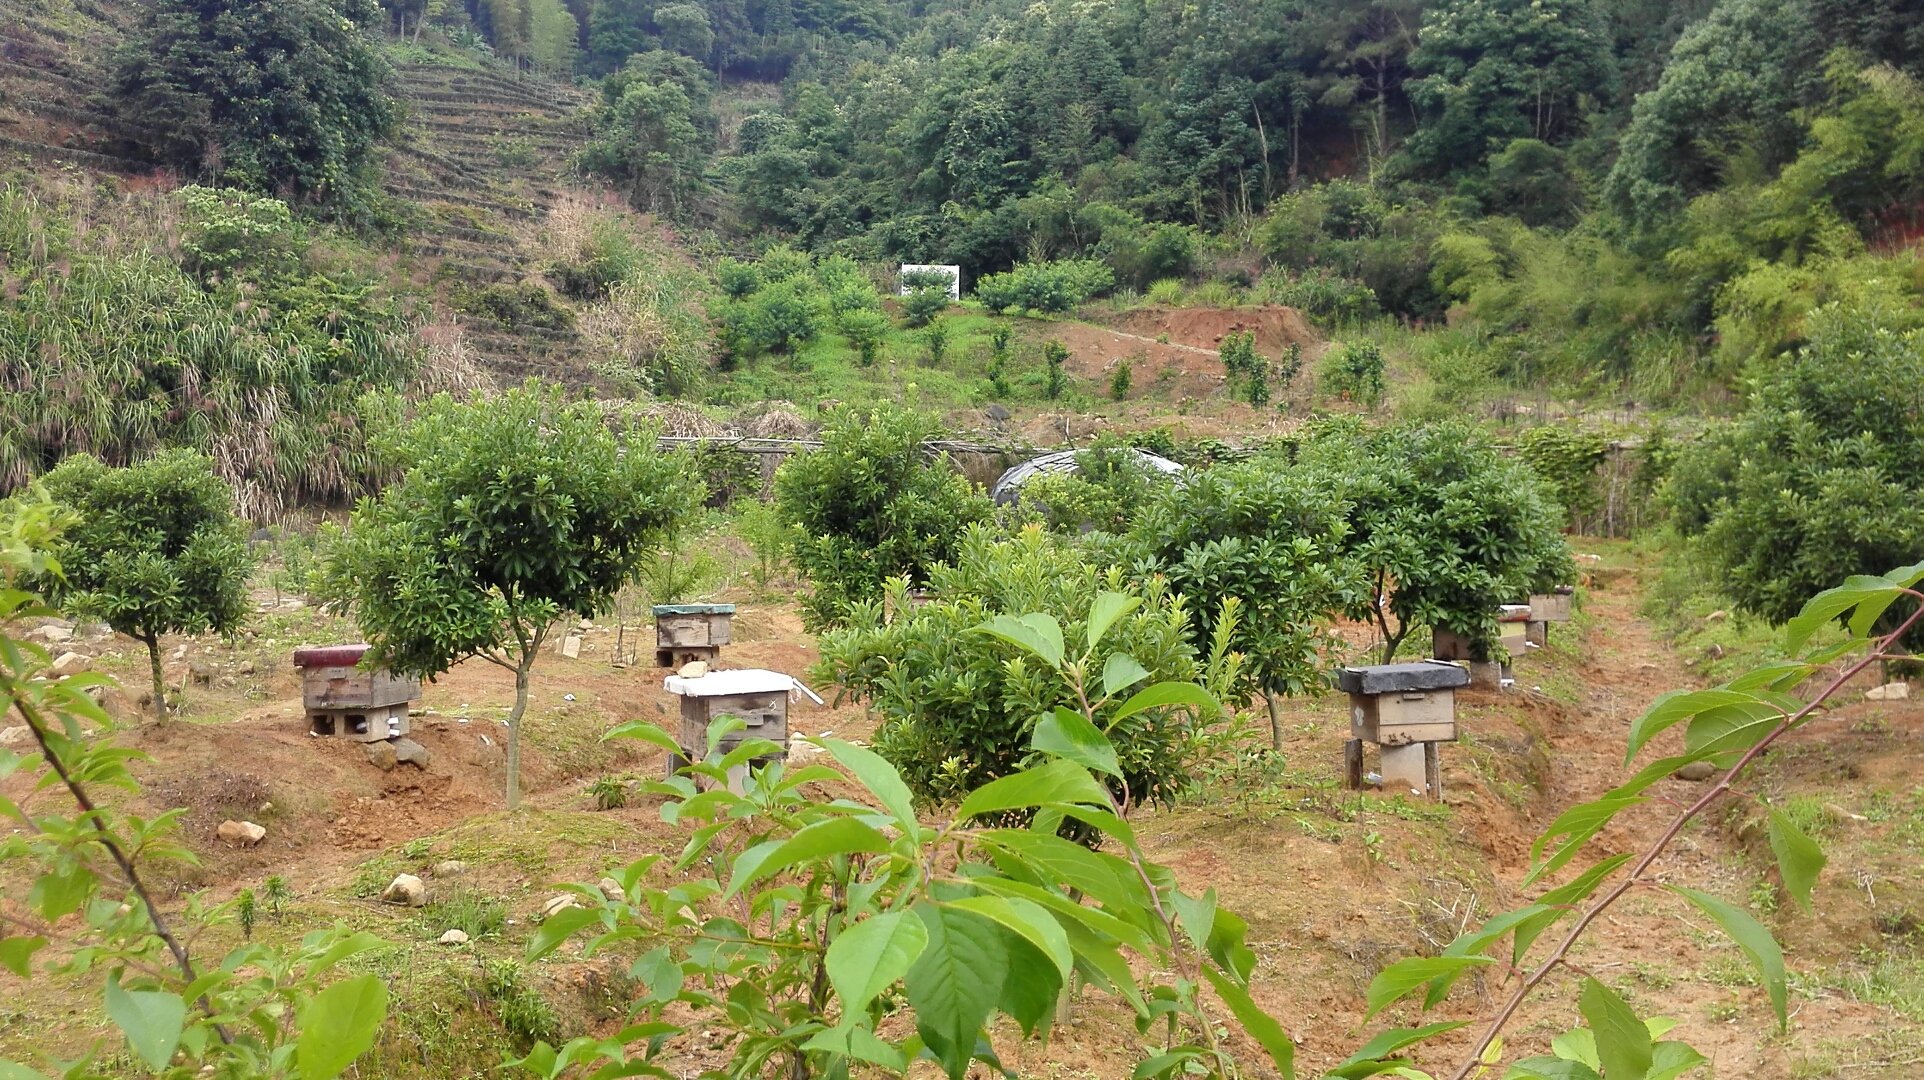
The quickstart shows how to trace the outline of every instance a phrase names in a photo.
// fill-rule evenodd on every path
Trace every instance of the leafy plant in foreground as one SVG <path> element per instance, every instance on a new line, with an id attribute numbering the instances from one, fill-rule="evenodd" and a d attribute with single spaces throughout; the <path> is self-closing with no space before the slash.
<path id="1" fill-rule="evenodd" d="M 196 895 L 175 912 L 164 912 L 142 871 L 155 860 L 195 861 L 174 839 L 179 809 L 148 819 L 120 812 L 96 798 L 101 787 L 137 795 L 140 787 L 128 767 L 144 755 L 95 741 L 82 732 L 111 724 L 87 691 L 112 683 L 95 672 L 53 678 L 46 650 L 11 633 L 20 620 L 55 614 L 18 583 L 59 577 L 63 569 L 47 547 L 60 527 L 73 521 L 47 501 L 30 494 L 0 512 L 0 713 L 14 714 L 32 736 L 28 754 L 0 747 L 0 781 L 19 775 L 25 789 L 63 792 L 74 804 L 70 814 L 42 799 L 33 807 L 0 799 L 0 813 L 14 824 L 0 846 L 0 867 L 24 870 L 34 883 L 12 904 L 0 945 L 0 966 L 21 978 L 79 979 L 101 987 L 106 1016 L 124 1033 L 130 1066 L 144 1073 L 184 1076 L 209 1075 L 333 1080 L 371 1047 L 387 1013 L 388 989 L 372 974 L 325 981 L 342 961 L 384 945 L 379 938 L 340 927 L 312 932 L 285 949 L 247 941 L 209 963 L 192 954 L 203 931 L 217 923 L 251 918 L 245 902 L 209 907 Z M 102 1075 L 97 1045 L 72 1062 L 45 1061 L 52 1072 L 0 1060 L 0 1073 L 10 1077 L 85 1080 Z"/>
<path id="2" fill-rule="evenodd" d="M 824 765 L 754 769 L 741 795 L 725 788 L 727 769 L 780 748 L 751 738 L 723 755 L 715 748 L 740 721 L 724 718 L 711 728 L 707 760 L 650 789 L 669 798 L 664 815 L 694 831 L 680 857 L 650 855 L 610 873 L 623 889 L 617 900 L 588 885 L 571 886 L 583 905 L 549 918 L 529 946 L 533 960 L 580 936 L 584 955 L 633 943 L 647 949 L 632 968 L 643 985 L 627 1027 L 608 1038 L 584 1037 L 557 1049 L 540 1043 L 516 1065 L 551 1078 L 579 1066 L 604 1075 L 664 1074 L 657 1061 L 684 1033 L 689 1009 L 699 1025 L 724 1023 L 732 1034 L 727 1076 L 838 1076 L 865 1064 L 899 1074 L 923 1057 L 959 1080 L 975 1059 L 1000 1067 L 992 1036 L 994 1017 L 1005 1014 L 1031 1035 L 1049 1023 L 1063 991 L 1087 982 L 1124 1001 L 1161 1050 L 1136 1076 L 1230 1075 L 1235 1067 L 1203 1002 L 1213 995 L 1288 1076 L 1295 1048 L 1248 994 L 1256 956 L 1244 943 L 1245 923 L 1220 907 L 1212 890 L 1188 894 L 1142 855 L 1117 788 L 1125 767 L 1104 731 L 1150 710 L 1191 709 L 1213 716 L 1221 705 L 1194 682 L 1154 682 L 1109 673 L 1143 668 L 1120 651 L 1096 665 L 1132 604 L 1122 593 L 1101 593 L 1074 635 L 1047 614 L 1002 615 L 969 632 L 997 639 L 1067 686 L 1066 700 L 1033 720 L 1032 766 L 975 789 L 940 829 L 922 823 L 903 778 L 875 752 L 825 736 L 816 742 L 850 773 L 870 803 L 815 797 L 810 786 L 843 777 Z M 1088 850 L 1056 834 L 1071 821 L 1102 835 L 1119 853 Z M 671 747 L 672 739 L 651 723 L 637 721 L 609 733 Z M 914 1013 L 913 1032 L 878 1023 L 899 1001 Z M 1143 983 L 1129 965 L 1131 955 L 1172 976 Z M 652 871 L 669 868 L 693 876 L 665 889 L 652 884 Z M 1030 817 L 1027 828 L 996 827 L 1015 813 Z"/>

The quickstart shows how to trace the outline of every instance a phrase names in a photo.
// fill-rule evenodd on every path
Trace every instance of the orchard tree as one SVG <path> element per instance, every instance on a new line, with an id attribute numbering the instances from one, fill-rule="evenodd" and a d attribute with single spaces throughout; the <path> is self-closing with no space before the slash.
<path id="1" fill-rule="evenodd" d="M 1143 575 L 1162 574 L 1192 603 L 1193 638 L 1200 647 L 1223 629 L 1219 621 L 1232 597 L 1240 601 L 1229 642 L 1246 657 L 1240 690 L 1265 695 L 1275 747 L 1282 745 L 1278 697 L 1303 693 L 1317 688 L 1329 624 L 1338 612 L 1356 607 L 1366 591 L 1362 576 L 1346 554 L 1348 504 L 1341 478 L 1295 469 L 1278 456 L 1264 456 L 1186 475 L 1181 485 L 1170 485 L 1139 515 L 1125 549 Z"/>
<path id="2" fill-rule="evenodd" d="M 1166 681 L 1212 681 L 1191 640 L 1187 607 L 1165 581 L 1130 589 L 1119 568 L 1099 569 L 1076 545 L 1032 525 L 1005 539 L 984 523 L 966 529 L 952 561 L 929 568 L 934 600 L 912 605 L 901 578 L 891 584 L 897 596 L 854 606 L 847 626 L 823 635 L 820 675 L 861 699 L 879 717 L 873 748 L 896 767 L 919 800 L 940 805 L 1023 768 L 1038 721 L 1059 707 L 1079 708 L 1076 682 L 1043 664 L 1009 662 L 1019 654 L 994 634 L 975 632 L 985 619 L 1015 620 L 1039 612 L 1057 621 L 1071 657 L 1089 647 L 1080 662 L 1096 720 L 1116 747 L 1119 769 L 1111 787 L 1124 806 L 1171 801 L 1189 786 L 1210 725 L 1221 719 L 1221 708 L 1153 708 L 1122 717 L 1120 708 L 1139 688 Z M 1218 662 L 1217 674 L 1235 666 Z"/>
<path id="3" fill-rule="evenodd" d="M 1924 559 L 1924 341 L 1924 332 L 1891 328 L 1904 314 L 1832 304 L 1813 313 L 1809 321 L 1809 343 L 1797 357 L 1780 359 L 1763 377 L 1743 417 L 1710 432 L 1686 450 L 1674 468 L 1667 486 L 1678 524 L 1720 572 L 1720 583 L 1740 609 L 1781 624 L 1830 583 Z"/>
<path id="4" fill-rule="evenodd" d="M 828 421 L 821 450 L 790 456 L 777 473 L 774 483 L 778 513 L 793 530 L 793 562 L 809 579 L 813 593 L 802 601 L 811 623 L 818 626 L 838 623 L 854 603 L 879 597 L 886 579 L 900 575 L 918 587 L 927 584 L 929 567 L 952 558 L 964 528 L 989 516 L 990 502 L 952 467 L 946 456 L 930 456 L 923 444 L 938 433 L 932 417 L 886 405 L 873 411 L 842 409 Z"/>
<path id="5" fill-rule="evenodd" d="M 392 75 L 375 35 L 383 16 L 373 0 L 158 0 L 142 8 L 141 19 L 114 54 L 107 89 L 131 128 L 147 133 L 161 162 L 205 179 L 268 193 L 290 192 L 296 200 L 330 203 L 338 209 L 371 189 L 366 176 L 377 142 L 396 129 L 401 114 L 387 87 Z"/>
<path id="6" fill-rule="evenodd" d="M 197 452 L 175 449 L 126 468 L 112 468 L 87 455 L 70 458 L 42 478 L 48 493 L 74 520 L 50 547 L 65 576 L 47 579 L 48 589 L 70 613 L 100 618 L 114 630 L 141 641 L 148 650 L 155 715 L 165 718 L 167 707 L 159 644 L 162 634 L 216 632 L 230 635 L 242 624 L 247 608 L 246 583 L 252 564 L 243 523 L 235 514 L 233 490 L 215 474 L 210 460 Z"/>
<path id="7" fill-rule="evenodd" d="M 1551 490 L 1525 463 L 1501 453 L 1472 425 L 1457 422 L 1372 430 L 1352 421 L 1338 421 L 1314 433 L 1300 451 L 1298 465 L 1342 496 L 1347 524 L 1342 550 L 1363 576 L 1367 587 L 1346 594 L 1346 615 L 1374 623 L 1384 639 L 1383 663 L 1391 663 L 1405 638 L 1419 626 L 1439 627 L 1485 644 L 1495 639 L 1497 607 L 1569 581 L 1575 569 L 1561 532 L 1563 514 Z"/>
<path id="8" fill-rule="evenodd" d="M 677 521 L 700 504 L 700 486 L 653 446 L 652 433 L 641 429 L 618 438 L 592 403 L 567 401 L 563 389 L 530 382 L 497 397 L 476 396 L 463 403 L 441 394 L 385 447 L 407 469 L 400 480 L 357 507 L 348 528 L 334 537 L 324 567 L 323 596 L 352 611 L 370 640 L 373 661 L 401 673 L 430 677 L 474 656 L 514 673 L 515 697 L 508 719 L 507 806 L 519 805 L 520 722 L 527 706 L 529 673 L 557 619 L 601 615 Z"/>

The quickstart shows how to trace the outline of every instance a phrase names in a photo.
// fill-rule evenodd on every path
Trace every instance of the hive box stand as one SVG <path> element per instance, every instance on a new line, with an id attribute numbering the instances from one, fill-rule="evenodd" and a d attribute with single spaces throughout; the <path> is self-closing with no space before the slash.
<path id="1" fill-rule="evenodd" d="M 724 755 L 746 740 L 759 738 L 773 741 L 784 748 L 779 753 L 758 758 L 753 763 L 762 766 L 778 758 L 785 758 L 788 739 L 788 711 L 791 695 L 800 692 L 819 705 L 823 700 L 788 674 L 761 669 L 710 672 L 698 677 L 668 676 L 663 687 L 682 699 L 677 741 L 682 753 L 670 756 L 667 770 L 670 775 L 689 762 L 703 760 L 706 755 L 709 723 L 727 715 L 741 718 L 747 726 L 723 737 L 718 748 Z M 741 793 L 746 777 L 747 765 L 730 768 L 729 789 Z"/>
<path id="2" fill-rule="evenodd" d="M 384 669 L 365 669 L 358 666 L 369 648 L 364 644 L 296 648 L 292 662 L 302 672 L 304 709 L 310 730 L 315 735 L 344 738 L 359 742 L 376 742 L 408 734 L 409 703 L 421 696 L 420 680 L 400 677 Z"/>
<path id="3" fill-rule="evenodd" d="M 1349 789 L 1363 788 L 1364 742 L 1374 743 L 1380 748 L 1380 770 L 1385 791 L 1410 791 L 1438 801 L 1442 790 L 1438 743 L 1455 741 L 1454 689 L 1469 683 L 1469 673 L 1455 663 L 1430 661 L 1415 663 L 1346 668 L 1337 673 L 1337 687 L 1350 695 L 1351 731 L 1345 746 L 1345 779 Z"/>
<path id="4" fill-rule="evenodd" d="M 692 661 L 714 662 L 721 648 L 731 642 L 732 618 L 736 610 L 733 604 L 655 605 L 652 610 L 656 620 L 657 638 L 656 658 L 658 667 L 677 669 Z"/>

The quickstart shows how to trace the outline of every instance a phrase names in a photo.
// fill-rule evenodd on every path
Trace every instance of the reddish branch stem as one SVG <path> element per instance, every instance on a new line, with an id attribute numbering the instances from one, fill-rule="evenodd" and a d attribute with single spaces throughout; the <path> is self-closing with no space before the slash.
<path id="1" fill-rule="evenodd" d="M 1520 982 L 1465 1057 L 1451 1080 L 1466 1080 L 1481 1064 L 1487 1048 L 1495 1041 L 1531 992 L 1560 966 L 1566 966 L 1566 956 L 1594 920 L 1638 883 L 1680 834 L 1685 826 L 1731 788 L 1731 783 L 1761 753 L 1840 690 L 1851 679 L 1873 663 L 1885 659 L 1887 650 L 1924 617 L 1924 604 L 1894 631 L 1878 640 L 1877 647 L 1835 677 L 1815 698 L 1786 718 L 1748 750 L 1704 795 L 1680 812 L 1624 878 L 1616 883 L 1587 907 L 1549 956 Z M 1906 594 L 1924 601 L 1924 593 L 1905 589 Z"/>

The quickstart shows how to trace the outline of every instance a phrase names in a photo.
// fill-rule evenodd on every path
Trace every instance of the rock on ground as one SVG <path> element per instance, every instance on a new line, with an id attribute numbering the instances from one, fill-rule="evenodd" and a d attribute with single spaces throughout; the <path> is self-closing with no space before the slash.
<path id="1" fill-rule="evenodd" d="M 1712 763 L 1705 761 L 1698 761 L 1688 763 L 1676 770 L 1673 775 L 1679 779 L 1696 782 L 1700 782 L 1708 779 L 1718 771 Z"/>
<path id="2" fill-rule="evenodd" d="M 561 911 L 580 906 L 578 897 L 573 894 L 564 893 L 552 897 L 544 904 L 540 910 L 539 918 L 545 921 Z"/>
<path id="3" fill-rule="evenodd" d="M 461 860 L 450 859 L 437 863 L 432 870 L 433 876 L 440 877 L 447 877 L 458 876 L 465 873 L 468 866 Z"/>
<path id="4" fill-rule="evenodd" d="M 1873 688 L 1865 693 L 1866 700 L 1885 701 L 1909 700 L 1910 688 L 1907 682 L 1897 681 Z"/>
<path id="5" fill-rule="evenodd" d="M 55 659 L 50 668 L 50 673 L 57 677 L 61 677 L 87 670 L 92 658 L 70 650 L 62 653 Z"/>
<path id="6" fill-rule="evenodd" d="M 450 928 L 438 939 L 438 943 L 444 945 L 456 945 L 469 943 L 470 939 L 468 934 L 457 928 Z"/>
<path id="7" fill-rule="evenodd" d="M 398 738 L 387 741 L 393 750 L 397 762 L 410 764 L 423 769 L 427 767 L 431 759 L 430 753 L 423 745 L 406 738 Z"/>
<path id="8" fill-rule="evenodd" d="M 366 752 L 370 762 L 383 771 L 389 771 L 396 767 L 400 759 L 395 745 L 389 741 L 378 741 L 366 744 Z"/>
<path id="9" fill-rule="evenodd" d="M 256 845 L 264 839 L 267 831 L 263 826 L 247 821 L 226 820 L 217 827 L 216 836 L 222 841 L 231 845 L 251 847 Z"/>
<path id="10" fill-rule="evenodd" d="M 402 874 L 396 876 L 380 895 L 380 900 L 386 903 L 416 907 L 426 906 L 427 892 L 424 882 L 418 877 L 408 874 Z"/>

